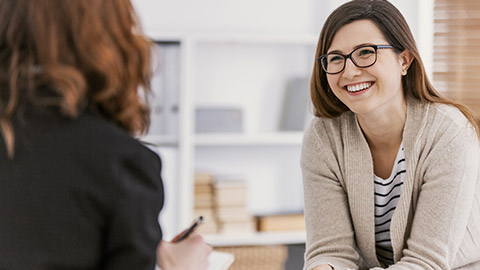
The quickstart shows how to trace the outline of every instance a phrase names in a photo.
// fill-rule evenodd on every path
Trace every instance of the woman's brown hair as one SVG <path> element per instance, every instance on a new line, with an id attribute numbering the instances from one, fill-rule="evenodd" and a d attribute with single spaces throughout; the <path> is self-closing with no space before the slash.
<path id="1" fill-rule="evenodd" d="M 86 106 L 93 106 L 107 118 L 129 133 L 134 134 L 144 132 L 149 123 L 149 110 L 138 91 L 148 91 L 150 78 L 150 43 L 142 34 L 130 0 L 76 0 L 72 1 L 58 0 L 0 0 L 0 129 L 10 157 L 13 155 L 15 137 L 11 119 L 25 103 L 31 102 L 57 106 L 60 114 L 73 118 L 83 111 Z M 46 87 L 53 92 L 48 99 L 39 99 L 41 89 Z"/>
<path id="2" fill-rule="evenodd" d="M 344 4 L 331 13 L 325 22 L 321 32 L 316 51 L 316 59 L 325 54 L 330 47 L 333 39 L 339 29 L 348 24 L 358 20 L 370 20 L 379 28 L 390 45 L 392 45 L 398 53 L 406 50 L 410 52 L 414 58 L 406 75 L 402 77 L 403 92 L 406 97 L 412 97 L 425 102 L 441 103 L 455 106 L 462 112 L 475 128 L 479 136 L 479 129 L 475 118 L 471 111 L 466 107 L 460 104 L 454 102 L 440 95 L 431 84 L 427 76 L 413 36 L 407 23 L 400 11 L 387 0 L 354 0 Z M 332 92 L 327 81 L 326 74 L 318 61 L 315 61 L 310 84 L 311 97 L 314 108 L 314 114 L 319 117 L 336 117 L 349 109 L 346 105 L 341 102 Z"/>

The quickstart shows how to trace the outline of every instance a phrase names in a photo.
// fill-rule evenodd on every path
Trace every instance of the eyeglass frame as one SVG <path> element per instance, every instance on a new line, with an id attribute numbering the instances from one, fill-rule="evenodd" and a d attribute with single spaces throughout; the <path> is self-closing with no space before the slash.
<path id="1" fill-rule="evenodd" d="M 366 68 L 372 66 L 376 63 L 377 59 L 377 50 L 380 49 L 394 49 L 395 47 L 391 45 L 364 45 L 354 49 L 354 50 L 347 55 L 346 55 L 339 53 L 328 53 L 321 56 L 317 58 L 317 60 L 322 67 L 326 74 L 333 75 L 340 73 L 345 69 L 347 59 L 350 59 L 355 66 L 361 68 Z M 374 49 L 375 53 L 375 59 L 373 63 L 365 66 L 362 66 L 358 65 L 352 57 L 352 54 L 359 49 L 364 48 L 366 47 L 370 47 Z M 343 66 L 341 70 L 337 72 L 328 72 L 325 67 L 323 63 L 323 59 L 326 59 L 327 56 L 333 54 L 342 56 L 344 60 L 343 62 Z"/>

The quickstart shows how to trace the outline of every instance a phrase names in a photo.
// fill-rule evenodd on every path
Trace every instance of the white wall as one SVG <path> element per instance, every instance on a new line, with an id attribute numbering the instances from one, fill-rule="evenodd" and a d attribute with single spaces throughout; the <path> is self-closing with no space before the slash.
<path id="1" fill-rule="evenodd" d="M 259 33 L 282 34 L 319 34 L 323 23 L 328 14 L 347 0 L 211 0 L 132 0 L 141 20 L 143 27 L 148 31 L 158 31 L 170 33 L 243 33 L 254 34 Z M 431 70 L 431 57 L 433 23 L 432 19 L 433 7 L 433 0 L 390 0 L 403 13 L 415 37 L 428 71 Z"/>
<path id="2" fill-rule="evenodd" d="M 294 1 L 288 0 L 132 0 L 140 16 L 143 26 L 147 29 L 154 29 L 165 32 L 182 33 L 206 32 L 237 33 L 314 34 L 318 34 L 327 15 L 334 9 L 348 0 L 298 0 Z M 431 0 L 391 0 L 403 13 L 415 34 L 417 31 L 419 6 Z"/>
<path id="3" fill-rule="evenodd" d="M 146 28 L 154 28 L 162 31 L 190 33 L 195 32 L 249 33 L 308 33 L 312 32 L 313 4 L 318 1 L 303 0 L 299 1 L 280 0 L 161 0 L 133 0 Z"/>

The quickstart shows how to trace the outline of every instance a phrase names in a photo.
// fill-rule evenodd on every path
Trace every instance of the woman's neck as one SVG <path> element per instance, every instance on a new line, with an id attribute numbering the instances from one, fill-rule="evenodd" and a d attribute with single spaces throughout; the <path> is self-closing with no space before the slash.
<path id="1" fill-rule="evenodd" d="M 402 141 L 403 131 L 406 119 L 406 105 L 405 103 L 395 107 L 389 107 L 381 112 L 377 111 L 366 115 L 357 115 L 358 122 L 371 149 L 398 149 Z"/>

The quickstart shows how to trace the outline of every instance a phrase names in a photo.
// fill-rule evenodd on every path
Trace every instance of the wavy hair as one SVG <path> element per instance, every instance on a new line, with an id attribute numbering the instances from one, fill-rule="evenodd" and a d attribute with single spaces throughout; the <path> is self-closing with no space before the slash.
<path id="1" fill-rule="evenodd" d="M 0 129 L 10 157 L 13 157 L 15 137 L 11 119 L 26 103 L 40 104 L 46 106 L 57 106 L 60 114 L 73 118 L 83 111 L 87 105 L 95 107 L 109 120 L 131 134 L 143 133 L 149 125 L 149 111 L 139 91 L 149 91 L 151 71 L 150 65 L 151 43 L 142 34 L 130 0 L 76 0 L 72 1 L 58 0 L 0 0 Z M 42 97 L 41 91 L 46 88 L 53 93 Z"/>
<path id="2" fill-rule="evenodd" d="M 315 59 L 327 53 L 335 35 L 339 29 L 348 24 L 358 20 L 370 20 L 379 28 L 388 42 L 396 49 L 397 53 L 406 50 L 412 54 L 414 59 L 409 68 L 407 75 L 402 77 L 402 85 L 405 97 L 412 97 L 424 102 L 440 103 L 452 105 L 458 108 L 466 117 L 473 126 L 480 137 L 479 128 L 473 113 L 465 106 L 448 99 L 440 95 L 435 89 L 428 79 L 427 75 L 413 36 L 407 23 L 400 11 L 392 4 L 386 0 L 353 0 L 342 5 L 332 12 L 325 22 L 320 35 L 316 51 Z M 311 99 L 314 107 L 314 112 L 315 116 L 332 118 L 340 115 L 344 112 L 350 109 L 338 99 L 331 90 L 327 80 L 326 74 L 318 61 L 315 61 L 310 84 Z"/>

